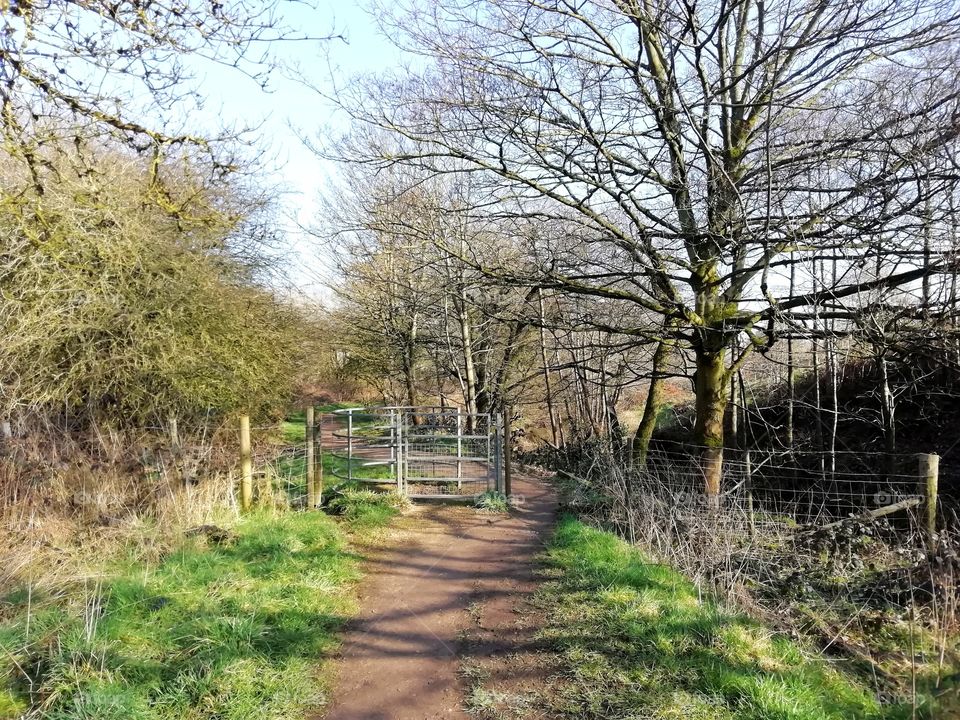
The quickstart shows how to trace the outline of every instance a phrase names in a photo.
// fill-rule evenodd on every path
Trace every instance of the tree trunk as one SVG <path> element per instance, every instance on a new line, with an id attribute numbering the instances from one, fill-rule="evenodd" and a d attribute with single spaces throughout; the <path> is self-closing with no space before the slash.
<path id="1" fill-rule="evenodd" d="M 739 416 L 738 397 L 739 395 L 736 375 L 731 374 L 729 386 L 729 399 L 728 404 L 730 412 L 729 435 L 729 443 L 732 448 L 737 448 L 741 446 L 739 432 Z"/>
<path id="2" fill-rule="evenodd" d="M 406 402 L 408 406 L 412 407 L 416 406 L 416 382 L 412 364 L 409 359 L 405 364 L 404 374 L 406 397 Z"/>
<path id="3" fill-rule="evenodd" d="M 820 306 L 819 296 L 813 304 L 811 352 L 812 362 L 815 422 L 814 426 L 816 447 L 820 469 L 821 479 L 825 479 L 824 432 L 823 406 L 821 388 L 821 369 L 818 339 L 821 335 L 818 315 Z M 818 282 L 822 283 L 822 279 L 818 274 L 818 267 L 816 258 L 812 258 L 812 286 L 817 293 Z"/>
<path id="4" fill-rule="evenodd" d="M 838 392 L 839 378 L 838 345 L 836 330 L 836 318 L 830 318 L 830 333 L 827 344 L 827 358 L 830 381 L 830 403 L 831 413 L 829 433 L 829 459 L 831 480 L 835 480 L 836 466 L 836 449 L 839 415 Z M 833 287 L 838 286 L 838 275 L 837 260 L 833 257 L 831 282 Z"/>
<path id="5" fill-rule="evenodd" d="M 446 408 L 446 395 L 444 389 L 444 382 L 441 370 L 441 366 L 438 360 L 435 364 L 435 370 L 437 389 L 439 404 L 441 409 Z"/>
<path id="6" fill-rule="evenodd" d="M 468 415 L 467 420 L 468 431 L 473 432 L 474 415 L 479 412 L 477 398 L 477 376 L 474 358 L 473 335 L 466 303 L 466 296 L 465 291 L 461 289 L 461 295 L 456 302 L 464 358 L 466 393 L 465 401 Z"/>
<path id="7" fill-rule="evenodd" d="M 554 401 L 556 420 L 557 424 L 556 426 L 558 438 L 558 447 L 563 447 L 566 442 L 564 432 L 564 418 L 556 397 Z M 557 374 L 557 383 L 554 384 L 554 391 L 560 398 L 566 398 L 567 394 L 563 385 L 563 374 L 558 369 Z M 555 346 L 553 352 L 553 362 L 554 366 L 560 366 L 560 353 L 559 348 Z M 569 423 L 569 403 L 565 399 L 564 406 L 567 412 L 567 417 L 566 419 Z"/>
<path id="8" fill-rule="evenodd" d="M 795 365 L 793 329 L 787 339 L 787 381 L 788 397 L 786 431 L 786 440 L 789 451 L 792 453 L 795 441 L 794 434 L 795 402 Z M 788 296 L 793 298 L 795 294 L 795 284 L 796 266 L 793 252 L 790 252 L 790 274 Z"/>
<path id="9" fill-rule="evenodd" d="M 888 480 L 894 474 L 896 467 L 895 454 L 897 450 L 896 427 L 896 400 L 891 387 L 889 373 L 889 363 L 882 353 L 878 352 L 877 359 L 881 376 L 881 389 L 882 393 L 881 404 L 881 412 L 885 443 L 886 458 L 885 465 L 885 470 Z"/>
<path id="10" fill-rule="evenodd" d="M 415 314 L 411 321 L 411 326 L 407 338 L 407 343 L 404 354 L 403 363 L 403 370 L 405 387 L 407 399 L 407 404 L 412 407 L 416 406 L 416 354 L 418 338 L 418 321 Z M 417 424 L 416 419 L 414 416 L 414 424 Z"/>
<path id="11" fill-rule="evenodd" d="M 543 337 L 543 330 L 541 327 L 541 345 L 542 349 L 541 356 L 545 387 L 545 397 L 549 420 L 551 436 L 554 447 L 559 447 L 560 443 L 559 439 L 558 422 L 556 411 L 554 406 L 554 402 L 552 386 L 546 350 Z"/>
<path id="12" fill-rule="evenodd" d="M 650 383 L 642 417 L 636 432 L 633 444 L 633 456 L 635 466 L 639 468 L 645 466 L 650 443 L 662 403 L 663 388 L 666 372 L 670 359 L 670 343 L 665 339 L 661 339 L 658 343 L 653 356 Z"/>
<path id="13" fill-rule="evenodd" d="M 444 322 L 443 323 L 447 354 L 451 369 L 455 376 L 460 387 L 460 394 L 464 401 L 464 407 L 469 409 L 467 386 L 464 371 L 461 369 L 460 356 L 459 352 L 455 352 L 454 345 L 452 341 L 451 332 L 450 298 L 445 295 L 443 301 Z"/>
<path id="14" fill-rule="evenodd" d="M 718 347 L 702 346 L 696 348 L 696 372 L 695 376 L 696 408 L 695 441 L 702 449 L 702 462 L 706 494 L 709 506 L 714 509 L 718 508 L 723 465 L 724 417 L 728 399 L 728 376 L 725 365 L 725 348 L 721 342 Z"/>
<path id="15" fill-rule="evenodd" d="M 515 355 L 519 347 L 524 331 L 527 326 L 525 322 L 518 321 L 511 324 L 509 334 L 504 348 L 502 362 L 498 370 L 496 377 L 496 385 L 504 402 L 505 406 L 513 404 L 513 398 L 508 396 L 508 382 L 510 373 Z"/>

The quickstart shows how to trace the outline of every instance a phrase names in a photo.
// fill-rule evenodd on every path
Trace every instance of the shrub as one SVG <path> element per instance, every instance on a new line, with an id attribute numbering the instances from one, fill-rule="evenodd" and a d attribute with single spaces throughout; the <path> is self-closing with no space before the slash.
<path id="1" fill-rule="evenodd" d="M 73 424 L 146 425 L 173 412 L 184 418 L 244 406 L 253 411 L 287 398 L 298 357 L 301 316 L 256 280 L 267 260 L 261 242 L 253 238 L 260 201 L 205 182 L 189 163 L 167 168 L 163 189 L 150 180 L 143 161 L 101 148 L 83 148 L 85 163 L 71 162 L 80 149 L 51 148 L 40 194 L 28 171 L 0 152 L 0 174 L 5 188 L 0 198 L 0 284 L 4 289 L 0 312 L 0 416 L 8 416 L 14 409 L 66 413 Z"/>

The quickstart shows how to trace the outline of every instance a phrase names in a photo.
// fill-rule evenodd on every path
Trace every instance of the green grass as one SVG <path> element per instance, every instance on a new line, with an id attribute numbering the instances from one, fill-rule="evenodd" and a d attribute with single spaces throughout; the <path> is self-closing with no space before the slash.
<path id="1" fill-rule="evenodd" d="M 828 661 L 745 616 L 723 608 L 700 595 L 692 583 L 670 567 L 649 563 L 641 552 L 611 534 L 593 529 L 568 516 L 561 520 L 546 556 L 557 579 L 547 585 L 542 598 L 549 616 L 543 638 L 560 654 L 569 678 L 547 701 L 560 718 L 681 718 L 688 720 L 847 720 L 911 717 L 909 707 L 881 702 L 870 686 Z M 931 717 L 929 704 L 922 704 L 917 718 Z"/>
<path id="2" fill-rule="evenodd" d="M 503 493 L 498 491 L 487 491 L 478 496 L 475 503 L 476 508 L 481 512 L 494 513 L 508 513 L 510 509 L 508 497 Z"/>
<path id="3" fill-rule="evenodd" d="M 325 481 L 329 487 L 343 482 L 348 474 L 348 462 L 345 458 L 335 456 L 331 453 L 324 452 L 322 456 L 323 469 Z M 386 465 L 375 465 L 367 467 L 360 466 L 360 461 L 354 459 L 352 477 L 358 480 L 384 480 L 384 484 L 395 483 L 395 478 L 391 473 L 390 467 Z"/>
<path id="4" fill-rule="evenodd" d="M 328 509 L 332 513 L 341 515 L 358 527 L 374 527 L 384 525 L 393 517 L 399 513 L 400 509 L 407 505 L 406 499 L 395 492 L 375 492 L 367 489 L 353 488 L 343 488 L 335 498 L 330 501 Z"/>
<path id="5" fill-rule="evenodd" d="M 327 679 L 321 662 L 337 645 L 336 633 L 355 608 L 347 586 L 357 578 L 359 558 L 348 549 L 346 528 L 355 523 L 366 528 L 386 522 L 394 513 L 362 510 L 363 499 L 357 498 L 345 524 L 319 513 L 251 514 L 234 529 L 235 537 L 221 546 L 202 538 L 192 539 L 153 567 L 124 563 L 110 568 L 105 581 L 85 583 L 58 596 L 38 597 L 19 590 L 0 601 L 0 718 L 15 718 L 31 707 L 37 720 L 302 720 L 306 712 L 323 704 Z"/>
<path id="6" fill-rule="evenodd" d="M 302 455 L 290 457 L 285 456 L 276 460 L 269 466 L 271 482 L 274 488 L 285 496 L 293 506 L 301 506 L 306 500 L 306 458 Z M 321 456 L 324 490 L 325 494 L 331 490 L 343 486 L 352 486 L 347 480 L 348 461 L 329 452 L 324 452 Z M 360 467 L 358 462 L 354 462 L 353 475 L 354 480 L 384 480 L 383 485 L 396 484 L 389 467 L 384 465 L 377 465 L 370 467 Z M 375 483 L 367 487 L 380 487 L 380 483 Z"/>
<path id="7" fill-rule="evenodd" d="M 283 441 L 287 444 L 301 444 L 305 442 L 306 435 L 305 422 L 305 410 L 301 409 L 289 412 L 280 426 Z M 320 414 L 331 414 L 338 410 L 354 407 L 358 404 L 332 402 L 322 405 L 315 406 L 315 413 Z M 358 425 L 365 421 L 360 420 Z"/>
<path id="8" fill-rule="evenodd" d="M 306 435 L 306 430 L 304 418 L 288 417 L 281 424 L 281 435 L 284 443 L 290 445 L 301 445 L 305 443 Z"/>

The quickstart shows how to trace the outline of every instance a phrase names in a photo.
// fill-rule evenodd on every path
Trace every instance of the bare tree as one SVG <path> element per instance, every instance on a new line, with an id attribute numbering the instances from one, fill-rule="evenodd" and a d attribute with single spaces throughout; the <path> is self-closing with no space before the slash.
<path id="1" fill-rule="evenodd" d="M 4 1 L 0 3 L 0 124 L 5 150 L 35 168 L 43 162 L 42 145 L 57 143 L 63 134 L 85 140 L 106 136 L 154 156 L 153 173 L 157 174 L 168 151 L 202 153 L 214 171 L 225 174 L 236 171 L 240 162 L 237 141 L 243 130 L 224 128 L 212 135 L 197 130 L 192 112 L 205 102 L 194 76 L 205 64 L 225 66 L 265 87 L 277 65 L 270 45 L 279 41 L 326 39 L 333 36 L 313 37 L 289 26 L 283 18 L 283 6 L 307 4 L 294 0 L 275 3 L 246 0 L 226 3 L 179 0 L 152 2 L 93 0 L 55 0 L 51 2 Z M 34 176 L 35 190 L 43 194 L 42 176 Z"/>
<path id="2" fill-rule="evenodd" d="M 747 0 L 685 4 L 657 0 L 577 1 L 487 0 L 480 2 L 447 1 L 388 18 L 390 36 L 425 59 L 416 73 L 364 79 L 344 89 L 336 98 L 373 137 L 386 130 L 403 137 L 408 149 L 397 153 L 396 145 L 344 144 L 339 150 L 358 161 L 387 165 L 404 162 L 433 173 L 468 171 L 486 183 L 488 202 L 477 212 L 515 218 L 518 226 L 561 222 L 562 236 L 528 244 L 529 261 L 520 268 L 486 265 L 483 272 L 502 281 L 603 298 L 622 307 L 614 332 L 652 339 L 662 332 L 695 354 L 696 441 L 702 448 L 706 492 L 715 499 L 720 490 L 729 379 L 752 352 L 770 346 L 782 324 L 794 328 L 811 315 L 811 304 L 829 299 L 834 308 L 875 288 L 901 286 L 947 269 L 943 256 L 866 281 L 842 274 L 826 294 L 800 286 L 787 298 L 781 277 L 791 265 L 837 254 L 851 264 L 862 260 L 865 237 L 875 238 L 879 255 L 902 254 L 910 228 L 903 215 L 941 193 L 957 174 L 946 153 L 960 133 L 960 97 L 956 44 L 960 18 L 956 4 L 943 0 L 796 3 Z M 737 336 L 744 338 L 736 357 L 728 352 Z"/>
<path id="3" fill-rule="evenodd" d="M 186 165 L 175 183 L 168 177 L 168 197 L 182 209 L 173 215 L 153 202 L 148 162 L 124 149 L 68 145 L 55 152 L 51 146 L 44 148 L 43 180 L 42 223 L 37 221 L 34 210 L 10 199 L 0 205 L 0 338 L 0 417 L 47 420 L 66 416 L 79 428 L 106 421 L 116 427 L 155 422 L 173 411 L 184 419 L 285 401 L 290 391 L 299 356 L 300 336 L 305 325 L 299 312 L 276 299 L 273 290 L 256 281 L 260 270 L 271 262 L 254 233 L 265 199 L 223 183 L 205 187 Z M 30 174 L 23 164 L 0 156 L 0 181 L 13 198 L 29 197 Z"/>
<path id="4" fill-rule="evenodd" d="M 402 402 L 413 406 L 430 393 L 445 402 L 447 381 L 457 383 L 469 418 L 502 409 L 515 389 L 514 366 L 518 353 L 533 329 L 525 316 L 533 299 L 515 289 L 490 283 L 446 247 L 454 247 L 461 254 L 480 244 L 489 251 L 496 248 L 489 229 L 471 225 L 467 216 L 447 209 L 460 202 L 467 189 L 454 183 L 431 183 L 412 173 L 392 173 L 374 177 L 355 168 L 346 172 L 343 185 L 329 196 L 320 226 L 312 232 L 326 241 L 326 247 L 336 266 L 338 302 L 337 313 L 344 318 L 344 332 L 353 338 L 347 342 L 368 380 L 377 385 L 399 377 L 403 387 Z M 435 385 L 427 391 L 427 379 Z"/>

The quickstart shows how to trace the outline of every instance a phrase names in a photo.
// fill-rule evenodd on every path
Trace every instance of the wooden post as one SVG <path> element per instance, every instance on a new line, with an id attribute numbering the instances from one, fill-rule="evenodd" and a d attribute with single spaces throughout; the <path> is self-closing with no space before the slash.
<path id="1" fill-rule="evenodd" d="M 461 410 L 458 406 L 456 418 L 457 440 L 457 464 L 456 469 L 458 490 L 462 489 L 463 467 L 462 463 L 463 451 L 463 419 Z"/>
<path id="2" fill-rule="evenodd" d="M 172 412 L 168 416 L 168 432 L 171 448 L 175 453 L 180 451 L 180 439 L 178 429 L 178 422 L 176 417 Z"/>
<path id="3" fill-rule="evenodd" d="M 397 409 L 394 416 L 395 427 L 396 431 L 395 436 L 396 447 L 395 462 L 398 492 L 405 495 L 407 491 L 406 486 L 406 481 L 407 475 L 405 466 L 406 456 L 403 445 L 404 441 L 404 425 L 405 419 L 402 411 Z"/>
<path id="4" fill-rule="evenodd" d="M 511 416 L 512 410 L 510 406 L 506 406 L 504 410 L 503 435 L 504 479 L 504 492 L 509 501 L 512 492 L 512 453 L 511 430 Z"/>
<path id="5" fill-rule="evenodd" d="M 398 446 L 398 412 L 394 409 L 389 410 L 390 454 L 390 472 L 396 486 L 398 494 L 402 492 L 397 456 Z"/>
<path id="6" fill-rule="evenodd" d="M 241 509 L 245 511 L 252 507 L 253 495 L 252 461 L 249 416 L 245 414 L 240 416 L 240 448 L 241 470 Z"/>
<path id="7" fill-rule="evenodd" d="M 503 456 L 502 451 L 502 416 L 490 417 L 494 425 L 492 432 L 492 439 L 493 447 L 492 452 L 494 476 L 494 489 L 498 492 L 503 492 L 502 479 L 502 460 Z"/>
<path id="8" fill-rule="evenodd" d="M 315 413 L 314 407 L 310 405 L 305 410 L 305 464 L 307 504 L 307 509 L 314 509 L 317 504 L 315 479 L 316 471 L 315 465 L 316 461 L 315 456 L 316 436 Z"/>
<path id="9" fill-rule="evenodd" d="M 349 409 L 347 412 L 347 476 L 348 482 L 353 480 L 353 415 L 352 417 L 353 410 Z"/>
<path id="10" fill-rule="evenodd" d="M 323 503 L 324 479 L 323 454 L 322 423 L 322 413 L 317 417 L 316 428 L 316 485 L 315 498 L 317 507 L 321 507 Z"/>
<path id="11" fill-rule="evenodd" d="M 928 548 L 932 553 L 935 549 L 937 525 L 938 478 L 940 457 L 936 454 L 921 454 L 919 457 L 921 492 L 924 499 L 925 515 L 925 531 Z"/>
<path id="12" fill-rule="evenodd" d="M 753 494 L 752 489 L 753 485 L 752 478 L 752 471 L 751 454 L 750 450 L 744 450 L 745 476 L 745 485 L 747 493 L 747 503 L 749 528 L 748 528 L 750 539 L 754 538 L 755 534 L 755 520 Z"/>

